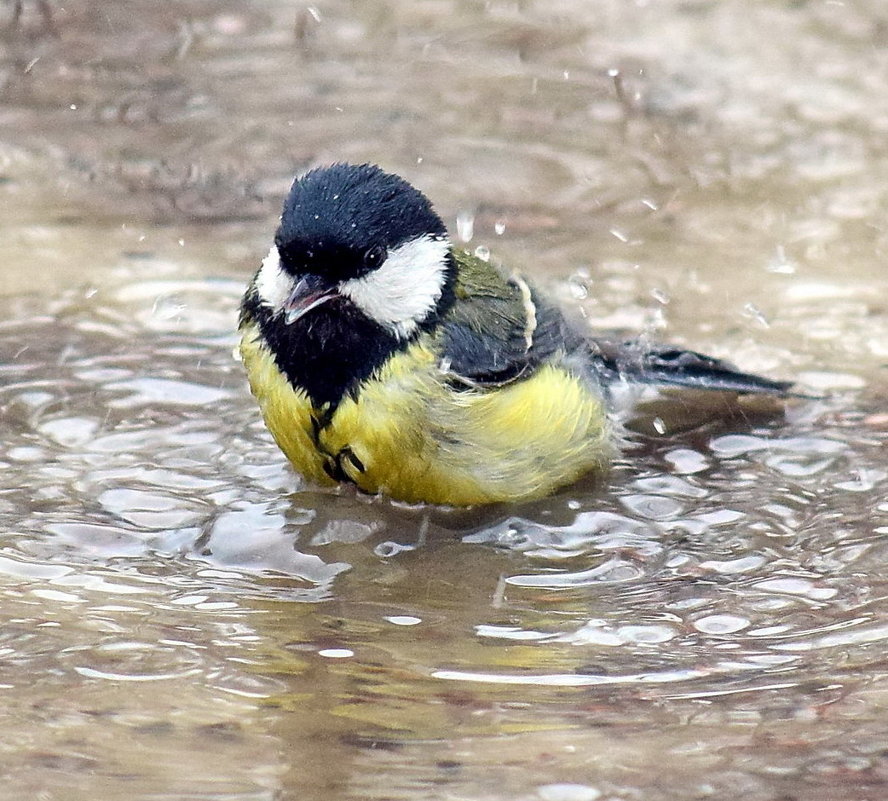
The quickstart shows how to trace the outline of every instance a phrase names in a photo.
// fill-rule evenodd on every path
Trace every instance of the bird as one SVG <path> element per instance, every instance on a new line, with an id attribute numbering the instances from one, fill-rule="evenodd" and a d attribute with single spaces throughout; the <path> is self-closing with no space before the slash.
<path id="1" fill-rule="evenodd" d="M 239 315 L 240 353 L 251 389 L 272 437 L 300 475 L 316 485 L 354 484 L 365 493 L 408 503 L 464 507 L 545 497 L 585 476 L 605 471 L 618 450 L 611 399 L 616 386 L 634 383 L 786 396 L 793 384 L 742 372 L 728 362 L 677 347 L 593 336 L 526 280 L 454 245 L 442 220 L 425 195 L 401 177 L 372 164 L 337 163 L 313 169 L 296 178 L 285 199 L 274 242 L 243 294 Z"/>

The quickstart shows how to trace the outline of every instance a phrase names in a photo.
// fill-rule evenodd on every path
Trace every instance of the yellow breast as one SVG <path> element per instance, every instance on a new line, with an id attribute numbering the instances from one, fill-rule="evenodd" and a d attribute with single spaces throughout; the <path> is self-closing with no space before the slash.
<path id="1" fill-rule="evenodd" d="M 590 385 L 559 365 L 543 366 L 530 378 L 493 390 L 455 390 L 440 372 L 436 355 L 419 344 L 393 356 L 373 378 L 365 382 L 356 398 L 345 397 L 326 426 L 317 432 L 311 418 L 323 419 L 323 411 L 314 409 L 305 393 L 294 389 L 278 369 L 270 352 L 260 343 L 255 328 L 244 329 L 241 351 L 252 388 L 273 437 L 297 470 L 313 482 L 333 484 L 327 470 L 344 476 L 369 493 L 382 493 L 407 502 L 426 502 L 460 506 L 542 496 L 609 462 L 611 449 L 602 399 Z"/>
<path id="2" fill-rule="evenodd" d="M 263 343 L 257 327 L 251 323 L 241 329 L 240 354 L 246 369 L 251 389 L 258 402 L 264 420 L 275 441 L 300 474 L 312 481 L 325 485 L 336 484 L 324 471 L 325 457 L 318 449 L 314 439 L 312 417 L 314 410 L 306 393 L 295 390 L 286 377 L 279 369 L 270 351 Z"/>

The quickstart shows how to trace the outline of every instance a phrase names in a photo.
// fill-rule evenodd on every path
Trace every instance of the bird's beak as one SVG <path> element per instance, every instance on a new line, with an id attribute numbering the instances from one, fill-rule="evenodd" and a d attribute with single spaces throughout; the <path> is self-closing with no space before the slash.
<path id="1" fill-rule="evenodd" d="M 308 274 L 300 278 L 282 307 L 285 323 L 289 325 L 295 322 L 313 309 L 338 295 L 337 289 L 326 280 L 316 275 Z"/>

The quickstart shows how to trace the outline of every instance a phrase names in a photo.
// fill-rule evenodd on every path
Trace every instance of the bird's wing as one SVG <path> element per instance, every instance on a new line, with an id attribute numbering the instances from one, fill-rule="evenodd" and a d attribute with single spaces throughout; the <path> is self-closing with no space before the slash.
<path id="1" fill-rule="evenodd" d="M 590 338 L 588 341 L 596 371 L 606 384 L 621 381 L 636 383 L 668 385 L 710 390 L 784 396 L 789 394 L 794 382 L 780 381 L 740 371 L 729 362 L 673 346 L 652 344 L 639 341 L 626 341 Z"/>
<path id="2" fill-rule="evenodd" d="M 574 321 L 568 322 L 559 309 L 542 297 L 518 275 L 506 277 L 491 265 L 467 253 L 454 251 L 460 270 L 455 303 L 440 322 L 438 333 L 442 364 L 449 377 L 459 384 L 484 387 L 499 386 L 526 376 L 537 366 L 560 355 L 579 354 L 581 358 L 572 360 L 573 368 L 587 370 L 603 385 L 625 382 L 743 393 L 789 396 L 792 382 L 779 381 L 740 371 L 729 362 L 673 346 L 609 337 L 598 338 L 585 331 Z"/>
<path id="3" fill-rule="evenodd" d="M 464 252 L 453 252 L 459 266 L 459 278 L 455 288 L 456 302 L 440 322 L 437 331 L 443 369 L 455 383 L 471 386 L 491 387 L 506 384 L 525 376 L 537 366 L 568 346 L 568 340 L 576 338 L 569 330 L 560 312 L 540 298 L 530 285 L 517 275 L 506 277 L 488 263 Z"/>

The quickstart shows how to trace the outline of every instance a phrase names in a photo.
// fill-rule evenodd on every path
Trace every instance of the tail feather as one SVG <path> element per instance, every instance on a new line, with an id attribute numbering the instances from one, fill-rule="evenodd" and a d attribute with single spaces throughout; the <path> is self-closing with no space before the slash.
<path id="1" fill-rule="evenodd" d="M 672 346 L 659 346 L 638 342 L 618 342 L 596 339 L 592 344 L 594 360 L 606 382 L 621 381 L 753 394 L 762 394 L 786 397 L 805 397 L 792 392 L 793 382 L 776 380 L 741 371 L 729 362 Z"/>

